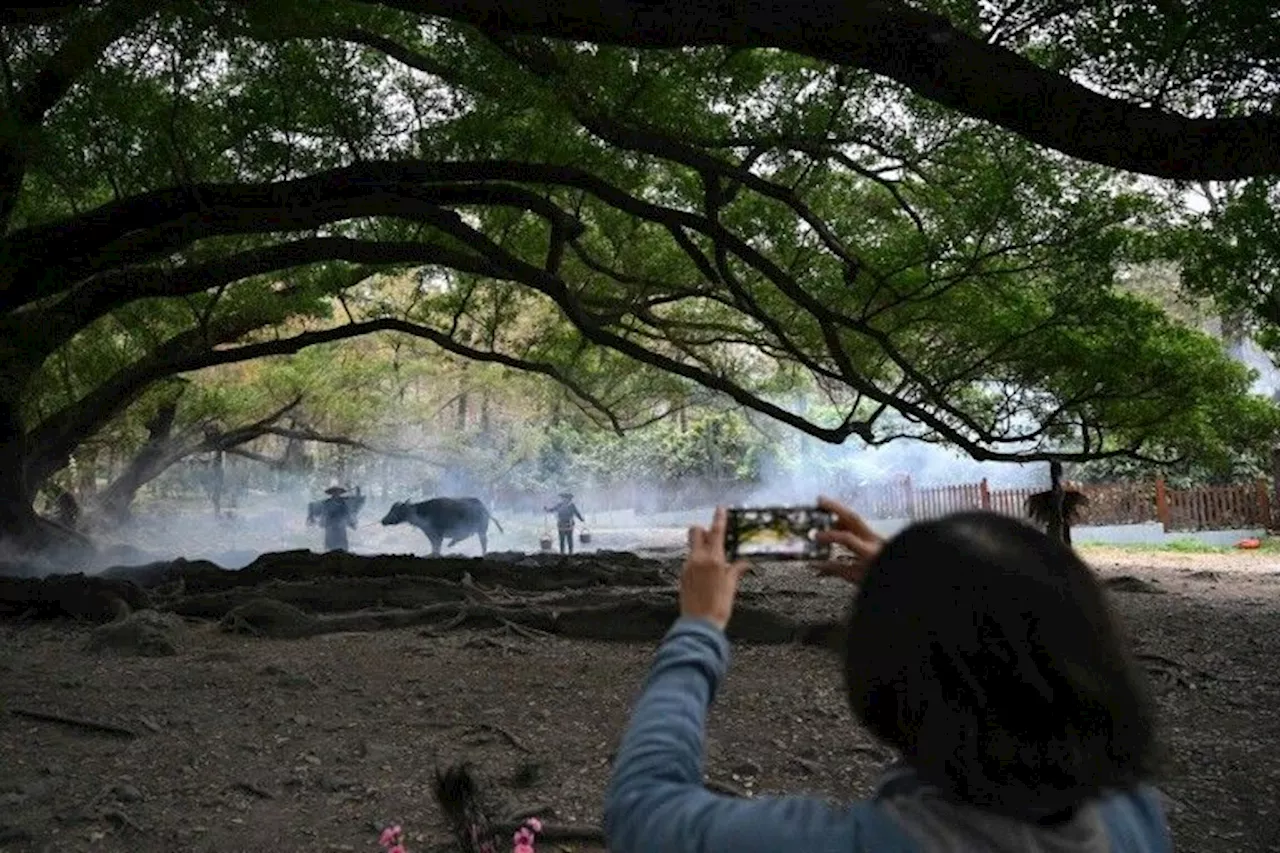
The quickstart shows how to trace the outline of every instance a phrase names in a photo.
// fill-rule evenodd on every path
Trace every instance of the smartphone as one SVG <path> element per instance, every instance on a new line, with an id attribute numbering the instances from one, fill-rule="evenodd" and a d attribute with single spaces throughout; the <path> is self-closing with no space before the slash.
<path id="1" fill-rule="evenodd" d="M 814 507 L 760 507 L 756 508 L 729 508 L 727 514 L 726 551 L 729 559 L 749 558 L 761 560 L 827 560 L 830 556 L 830 544 L 816 540 L 816 532 L 830 528 L 835 521 L 831 512 Z"/>

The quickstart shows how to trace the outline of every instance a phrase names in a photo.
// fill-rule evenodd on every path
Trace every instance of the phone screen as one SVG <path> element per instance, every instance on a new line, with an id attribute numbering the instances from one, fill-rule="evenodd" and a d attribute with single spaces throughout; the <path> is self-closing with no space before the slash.
<path id="1" fill-rule="evenodd" d="M 747 558 L 782 560 L 814 560 L 827 559 L 831 553 L 829 544 L 817 541 L 816 532 L 830 528 L 833 522 L 832 513 L 813 507 L 762 507 L 758 508 L 735 508 L 728 510 L 728 528 L 726 538 L 726 549 L 730 559 Z"/>

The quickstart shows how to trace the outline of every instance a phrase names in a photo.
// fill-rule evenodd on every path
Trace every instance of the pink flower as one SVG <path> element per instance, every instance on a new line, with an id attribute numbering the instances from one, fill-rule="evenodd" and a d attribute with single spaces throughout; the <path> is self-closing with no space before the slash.
<path id="1" fill-rule="evenodd" d="M 534 848 L 529 845 L 523 845 L 517 844 L 513 849 L 513 853 L 534 853 Z"/>
<path id="2" fill-rule="evenodd" d="M 387 853 L 407 853 L 405 848 L 401 844 L 397 844 L 389 849 Z"/>
<path id="3" fill-rule="evenodd" d="M 380 846 L 385 847 L 390 847 L 397 842 L 402 832 L 402 827 L 398 824 L 385 828 L 381 834 L 379 841 Z M 393 850 L 388 853 L 404 853 L 403 848 L 398 851 Z"/>
<path id="4" fill-rule="evenodd" d="M 527 828 L 521 828 L 513 835 L 513 844 L 517 846 L 526 845 L 532 845 L 534 838 L 534 834 Z"/>
<path id="5" fill-rule="evenodd" d="M 542 823 L 538 818 L 534 817 L 526 820 L 525 825 L 531 829 L 535 833 L 540 833 L 544 827 Z"/>

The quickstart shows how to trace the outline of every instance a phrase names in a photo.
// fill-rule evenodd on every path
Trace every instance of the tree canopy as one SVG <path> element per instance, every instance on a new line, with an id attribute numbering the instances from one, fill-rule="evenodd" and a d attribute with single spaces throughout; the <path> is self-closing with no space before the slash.
<path id="1" fill-rule="evenodd" d="M 1171 205 L 1169 187 L 1120 170 L 1185 180 L 1223 180 L 1280 173 L 1274 101 L 1275 22 L 1253 3 L 1165 4 L 1149 15 L 1136 4 L 803 2 L 791 5 L 606 2 L 587 10 L 549 1 L 102 2 L 4 11 L 0 194 L 1 477 L 22 503 L 87 439 L 167 377 L 375 332 L 411 336 L 452 354 L 544 376 L 615 432 L 652 419 L 697 386 L 825 441 L 883 442 L 906 436 L 952 444 L 981 459 L 1209 458 L 1271 437 L 1275 410 L 1248 394 L 1249 376 L 1213 340 L 1117 285 L 1120 272 L 1157 254 L 1189 265 L 1223 250 L 1214 228 L 1191 228 Z M 1238 280 L 1203 285 L 1227 294 Z"/>

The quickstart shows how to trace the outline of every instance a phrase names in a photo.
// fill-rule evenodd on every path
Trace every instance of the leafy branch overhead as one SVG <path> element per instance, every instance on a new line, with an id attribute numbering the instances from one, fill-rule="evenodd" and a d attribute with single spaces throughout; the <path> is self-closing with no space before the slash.
<path id="1" fill-rule="evenodd" d="M 659 416 L 696 386 L 824 441 L 880 443 L 907 436 L 952 444 L 981 459 L 1175 458 L 1220 453 L 1271 433 L 1274 410 L 1248 394 L 1249 378 L 1214 342 L 1125 291 L 1117 278 L 1172 227 L 1167 188 L 1111 168 L 1208 181 L 1276 173 L 1280 148 L 1266 87 L 1225 83 L 1251 62 L 1267 68 L 1278 41 L 1256 40 L 1258 56 L 1244 56 L 1228 32 L 1262 32 L 1264 19 L 1233 2 L 1174 21 L 1170 10 L 1150 14 L 1189 35 L 1176 57 L 1148 38 L 1153 22 L 1043 2 L 972 5 L 808 2 L 773 11 L 757 3 L 706 5 L 612 1 L 584 11 L 554 2 L 263 2 L 177 3 L 113 0 L 4 12 L 5 121 L 0 126 L 6 168 L 0 176 L 0 351 L 5 367 L 1 471 L 23 495 L 60 468 L 77 445 L 166 377 L 375 332 L 407 334 L 456 355 L 550 378 L 612 431 Z M 1189 240 L 1160 245 L 1189 254 Z M 388 296 L 409 275 L 419 284 Z"/>

